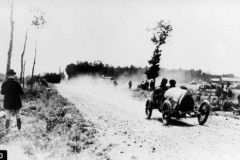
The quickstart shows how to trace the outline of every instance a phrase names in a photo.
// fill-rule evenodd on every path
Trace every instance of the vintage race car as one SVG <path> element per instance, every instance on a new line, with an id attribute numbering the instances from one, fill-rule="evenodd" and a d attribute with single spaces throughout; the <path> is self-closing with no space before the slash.
<path id="1" fill-rule="evenodd" d="M 208 118 L 210 111 L 210 105 L 209 101 L 205 100 L 197 107 L 196 106 L 191 92 L 187 90 L 175 87 L 167 90 L 161 98 L 159 99 L 154 98 L 154 95 L 150 96 L 152 97 L 146 101 L 146 106 L 145 111 L 148 119 L 150 119 L 152 114 L 152 110 L 154 109 L 158 109 L 162 114 L 162 122 L 166 125 L 168 125 L 172 117 L 174 117 L 178 119 L 181 118 L 186 118 L 188 114 L 191 117 L 197 117 L 200 125 L 204 125 Z"/>

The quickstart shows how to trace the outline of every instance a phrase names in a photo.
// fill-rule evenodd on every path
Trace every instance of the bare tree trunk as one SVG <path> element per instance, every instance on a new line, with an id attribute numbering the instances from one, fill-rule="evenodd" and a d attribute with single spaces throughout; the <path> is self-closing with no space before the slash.
<path id="1" fill-rule="evenodd" d="M 26 59 L 23 66 L 22 76 L 22 80 L 23 88 L 24 90 L 25 81 L 25 77 L 24 79 L 25 75 L 25 69 Z"/>
<path id="2" fill-rule="evenodd" d="M 7 64 L 6 73 L 7 73 L 11 66 L 12 49 L 13 47 L 13 36 L 14 28 L 13 13 L 13 8 L 14 0 L 12 0 L 12 3 L 10 5 L 11 9 L 10 22 L 11 26 L 10 41 L 8 53 Z M 7 75 L 6 78 L 7 80 Z"/>
<path id="3" fill-rule="evenodd" d="M 23 59 L 25 52 L 26 47 L 27 37 L 28 31 L 26 31 L 26 33 L 24 45 L 23 51 L 21 57 L 21 66 L 20 79 L 20 83 L 22 83 L 23 73 L 23 67 L 24 63 L 23 65 Z"/>
<path id="4" fill-rule="evenodd" d="M 31 90 L 33 86 L 33 78 L 34 72 L 36 61 L 37 45 L 37 40 L 36 38 L 35 49 L 35 53 L 33 65 L 31 79 Z"/>
<path id="5" fill-rule="evenodd" d="M 154 77 L 153 79 L 154 85 L 153 86 L 154 88 L 153 89 L 157 88 L 155 87 L 156 85 L 155 84 L 156 82 Z"/>

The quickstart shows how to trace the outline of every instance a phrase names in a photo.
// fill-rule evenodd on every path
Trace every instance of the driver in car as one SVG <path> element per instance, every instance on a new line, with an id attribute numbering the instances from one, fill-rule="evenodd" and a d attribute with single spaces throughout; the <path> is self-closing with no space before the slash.
<path id="1" fill-rule="evenodd" d="M 161 98 L 162 99 L 165 92 L 168 88 L 166 85 L 167 85 L 168 80 L 165 78 L 163 78 L 159 87 L 157 87 L 153 92 L 153 96 L 152 94 L 154 103 L 156 103 L 160 102 Z"/>
<path id="2" fill-rule="evenodd" d="M 176 87 L 176 81 L 173 79 L 172 78 L 169 82 L 170 86 L 169 88 L 173 88 Z"/>

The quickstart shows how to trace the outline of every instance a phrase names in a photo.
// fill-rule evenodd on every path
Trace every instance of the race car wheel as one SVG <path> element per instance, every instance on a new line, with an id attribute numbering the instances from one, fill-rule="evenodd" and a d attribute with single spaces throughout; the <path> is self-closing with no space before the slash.
<path id="1" fill-rule="evenodd" d="M 168 125 L 171 119 L 171 111 L 168 105 L 164 105 L 163 107 L 162 114 L 162 121 L 164 125 Z"/>
<path id="2" fill-rule="evenodd" d="M 147 116 L 147 119 L 150 119 L 152 114 L 152 109 L 153 111 L 151 104 L 152 103 L 148 100 L 147 99 L 146 105 L 145 112 Z"/>
<path id="3" fill-rule="evenodd" d="M 206 122 L 208 118 L 210 111 L 210 107 L 205 103 L 203 104 L 199 107 L 198 114 L 198 121 L 200 125 L 204 125 Z"/>

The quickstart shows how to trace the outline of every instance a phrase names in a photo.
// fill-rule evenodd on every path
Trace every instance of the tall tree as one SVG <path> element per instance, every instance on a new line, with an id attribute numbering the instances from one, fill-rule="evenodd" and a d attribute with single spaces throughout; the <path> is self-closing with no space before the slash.
<path id="1" fill-rule="evenodd" d="M 14 0 L 10 1 L 9 0 L 10 9 L 11 7 L 10 22 L 11 29 L 10 34 L 10 40 L 8 53 L 7 56 L 8 54 L 7 62 L 6 73 L 7 73 L 11 66 L 12 49 L 13 47 L 13 40 L 14 24 L 15 22 L 13 20 L 13 14 Z"/>
<path id="2" fill-rule="evenodd" d="M 23 80 L 23 70 L 24 64 L 23 63 L 23 59 L 25 52 L 27 39 L 28 31 L 26 33 L 24 45 L 22 54 L 21 55 L 21 66 L 20 79 L 21 84 L 23 81 L 22 78 Z M 24 84 L 22 84 L 22 85 L 23 85 Z"/>
<path id="3" fill-rule="evenodd" d="M 24 88 L 25 80 L 24 76 L 25 78 L 25 71 L 26 59 L 24 62 L 22 74 L 22 78 L 23 90 Z"/>
<path id="4" fill-rule="evenodd" d="M 33 7 L 35 8 L 31 8 L 31 10 L 29 11 L 31 11 L 33 15 L 33 19 L 31 25 L 32 25 L 38 29 L 40 29 L 44 28 L 45 23 L 47 23 L 46 14 L 47 13 L 42 11 L 37 7 Z M 34 81 L 33 79 L 35 66 L 36 62 L 37 46 L 37 39 L 36 37 L 35 49 L 35 53 L 33 65 L 32 69 L 31 82 L 31 89 L 33 86 Z"/>
<path id="5" fill-rule="evenodd" d="M 154 83 L 154 88 L 155 86 L 155 79 L 159 76 L 160 66 L 159 66 L 161 54 L 162 50 L 160 50 L 161 46 L 166 43 L 166 40 L 168 36 L 170 36 L 171 31 L 172 33 L 172 26 L 168 23 L 166 23 L 162 20 L 160 20 L 154 28 L 148 29 L 148 31 L 152 32 L 153 36 L 152 36 L 151 40 L 154 44 L 155 45 L 155 49 L 152 57 L 148 62 L 150 65 L 150 66 L 145 72 L 146 75 L 148 79 L 153 79 Z"/>
<path id="6" fill-rule="evenodd" d="M 34 81 L 33 78 L 34 72 L 36 61 L 37 47 L 37 39 L 36 37 L 35 49 L 35 53 L 33 65 L 32 69 L 31 82 L 31 89 L 32 89 Z"/>

